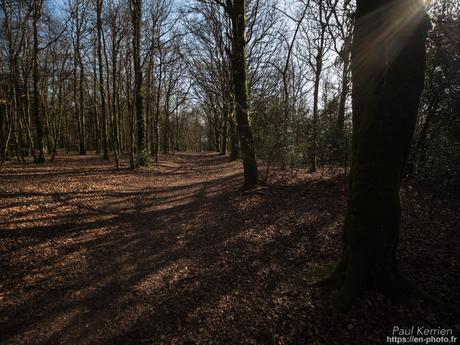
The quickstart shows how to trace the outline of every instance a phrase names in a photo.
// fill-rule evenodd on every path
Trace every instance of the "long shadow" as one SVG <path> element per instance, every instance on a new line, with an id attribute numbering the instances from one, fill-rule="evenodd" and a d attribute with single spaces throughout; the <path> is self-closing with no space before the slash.
<path id="1" fill-rule="evenodd" d="M 54 203 L 76 207 L 75 214 L 68 214 L 50 224 L 0 232 L 0 236 L 9 242 L 10 252 L 0 254 L 6 300 L 13 302 L 0 305 L 0 342 L 7 344 L 133 344 L 187 343 L 210 344 L 333 344 L 342 342 L 323 333 L 332 328 L 343 336 L 346 343 L 355 343 L 347 325 L 357 323 L 346 317 L 334 316 L 333 312 L 305 282 L 308 271 L 338 255 L 340 227 L 345 202 L 339 180 L 315 181 L 283 188 L 274 188 L 244 196 L 237 192 L 242 180 L 239 172 L 172 186 L 151 186 L 147 190 L 129 191 L 90 191 L 52 194 Z M 184 169 L 220 158 L 207 154 L 194 157 L 184 155 L 174 159 L 184 160 Z M 17 255 L 24 253 L 24 244 L 36 260 L 18 259 Z M 98 206 L 91 200 L 102 195 L 104 199 Z"/>
<path id="2" fill-rule="evenodd" d="M 43 294 L 33 297 L 22 305 L 9 312 L 13 319 L 18 319 L 31 310 L 41 310 L 38 314 L 32 313 L 20 322 L 10 324 L 8 335 L 20 334 L 40 325 L 40 315 L 46 314 L 50 323 L 61 314 L 76 309 L 85 311 L 44 341 L 62 342 L 66 334 L 78 334 L 82 343 L 92 338 L 86 333 L 82 333 L 82 319 L 89 323 L 94 332 L 100 325 L 101 320 L 115 320 L 120 308 L 128 313 L 134 305 L 138 308 L 131 317 L 128 327 L 110 331 L 103 343 L 141 343 L 145 341 L 156 341 L 166 334 L 171 339 L 202 328 L 200 320 L 217 307 L 221 299 L 238 293 L 242 295 L 255 283 L 265 288 L 258 295 L 272 294 L 286 277 L 275 266 L 281 268 L 287 263 L 293 264 L 292 257 L 279 259 L 272 251 L 283 247 L 283 238 L 290 245 L 298 242 L 301 233 L 287 235 L 280 231 L 262 245 L 259 241 L 249 239 L 273 224 L 273 214 L 262 222 L 257 216 L 265 213 L 271 202 L 271 196 L 246 211 L 235 206 L 235 201 L 245 201 L 235 190 L 240 181 L 235 175 L 204 183 L 187 185 L 183 188 L 199 187 L 187 203 L 163 210 L 144 211 L 151 207 L 152 200 L 144 196 L 132 214 L 126 209 L 112 219 L 81 224 L 67 224 L 70 232 L 79 233 L 112 226 L 116 229 L 107 235 L 81 244 L 66 246 L 51 260 L 44 260 L 39 264 L 53 269 L 65 256 L 71 256 L 84 248 L 87 262 L 86 269 L 75 277 L 48 287 Z M 153 297 L 148 294 L 139 298 L 132 289 L 154 274 L 183 262 L 190 263 L 194 268 L 194 273 L 176 281 L 169 279 L 167 286 L 151 287 L 159 296 Z M 98 288 L 81 298 L 76 298 L 72 291 L 80 285 Z M 33 230 L 43 234 L 58 233 L 58 228 L 52 226 Z M 251 276 L 256 272 L 265 272 L 270 265 L 269 276 L 262 273 L 262 281 L 251 282 Z M 219 336 L 223 342 L 232 342 L 234 329 L 229 333 L 223 332 Z M 310 235 L 317 232 L 320 227 L 312 222 Z M 193 228 L 184 233 L 183 226 L 186 221 Z M 182 236 L 185 245 L 178 246 L 177 239 Z M 121 255 L 122 259 L 113 263 L 107 261 Z M 56 273 L 50 270 L 48 280 L 52 279 Z M 306 259 L 302 256 L 294 259 L 301 263 Z M 253 233 L 239 238 L 251 228 Z M 65 237 L 70 233 L 61 233 L 58 237 Z M 264 338 L 264 331 L 255 335 Z M 121 304 L 117 302 L 121 298 L 127 300 Z M 100 320 L 92 325 L 90 319 Z M 241 327 L 240 323 L 234 323 L 233 327 Z M 230 184 L 230 188 L 217 188 Z M 104 266 L 102 272 L 97 269 Z M 205 209 L 205 214 L 199 215 Z"/>

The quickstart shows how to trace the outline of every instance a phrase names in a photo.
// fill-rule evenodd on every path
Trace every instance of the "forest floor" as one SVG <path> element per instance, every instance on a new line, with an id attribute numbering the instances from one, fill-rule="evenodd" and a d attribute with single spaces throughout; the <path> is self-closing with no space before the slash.
<path id="1" fill-rule="evenodd" d="M 239 190 L 242 180 L 242 163 L 211 153 L 162 156 L 158 165 L 143 169 L 114 171 L 112 162 L 103 162 L 94 155 L 57 157 L 55 162 L 41 165 L 5 163 L 0 168 L 0 344 L 325 344 L 385 344 L 394 326 L 407 327 L 416 326 L 453 328 L 456 335 L 460 333 L 459 321 L 452 315 L 415 298 L 409 298 L 402 304 L 395 304 L 374 290 L 366 293 L 349 313 L 340 314 L 330 306 L 327 295 L 308 284 L 329 271 L 340 252 L 341 228 L 346 201 L 343 175 L 297 173 L 296 177 L 276 170 L 270 188 L 243 195 Z M 460 214 L 456 205 L 407 190 L 403 198 L 405 202 L 399 256 L 403 273 L 415 284 L 431 294 L 455 305 L 460 299 Z"/>

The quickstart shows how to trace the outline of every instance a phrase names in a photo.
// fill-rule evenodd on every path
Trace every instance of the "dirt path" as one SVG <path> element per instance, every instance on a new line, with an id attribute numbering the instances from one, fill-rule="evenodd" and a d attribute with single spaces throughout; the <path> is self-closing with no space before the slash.
<path id="1" fill-rule="evenodd" d="M 68 156 L 42 166 L 7 164 L 0 168 L 0 269 L 0 344 L 365 344 L 382 344 L 395 322 L 406 322 L 409 314 L 414 323 L 446 320 L 416 300 L 406 307 L 392 306 L 379 295 L 367 296 L 367 302 L 347 316 L 335 315 L 315 290 L 305 286 L 314 271 L 338 255 L 341 223 L 344 206 L 343 188 L 338 180 L 313 178 L 302 184 L 244 196 L 237 192 L 242 182 L 240 164 L 214 154 L 181 154 L 162 159 L 157 167 L 133 171 L 125 169 L 118 172 L 95 156 L 84 157 Z M 370 310 L 377 315 L 369 319 Z"/>

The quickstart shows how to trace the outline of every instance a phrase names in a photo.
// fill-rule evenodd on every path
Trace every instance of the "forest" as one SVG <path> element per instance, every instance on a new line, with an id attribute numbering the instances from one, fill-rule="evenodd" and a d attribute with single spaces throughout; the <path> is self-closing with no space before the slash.
<path id="1" fill-rule="evenodd" d="M 449 0 L 0 0 L 0 344 L 9 344 L 223 344 L 336 345 L 460 343 L 460 19 L 460 1 Z"/>

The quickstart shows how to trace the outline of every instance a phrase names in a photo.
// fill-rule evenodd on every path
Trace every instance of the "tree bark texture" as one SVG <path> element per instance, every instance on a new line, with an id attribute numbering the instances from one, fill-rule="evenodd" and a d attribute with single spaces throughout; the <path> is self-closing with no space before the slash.
<path id="1" fill-rule="evenodd" d="M 146 144 L 146 122 L 143 104 L 144 103 L 143 96 L 143 77 L 140 52 L 140 35 L 142 11 L 142 0 L 131 0 L 131 10 L 133 30 L 133 50 L 134 72 L 134 99 L 136 123 L 137 144 L 136 151 L 136 166 L 143 166 L 148 164 L 148 156 Z"/>
<path id="2" fill-rule="evenodd" d="M 356 21 L 351 59 L 353 88 L 352 92 L 353 106 L 352 164 L 348 196 L 348 204 L 344 227 L 343 252 L 335 273 L 341 283 L 337 296 L 337 306 L 341 309 L 348 309 L 365 286 L 371 285 L 393 295 L 399 294 L 403 285 L 396 261 L 396 250 L 398 243 L 400 227 L 401 207 L 399 194 L 401 181 L 408 156 L 416 121 L 419 103 L 424 84 L 425 56 L 425 42 L 429 24 L 425 10 L 419 0 L 357 0 Z"/>
<path id="3" fill-rule="evenodd" d="M 234 0 L 232 3 L 228 1 L 232 25 L 232 47 L 231 60 L 236 112 L 236 118 L 244 169 L 244 189 L 249 189 L 257 185 L 258 179 L 257 163 L 255 157 L 253 133 L 249 121 L 248 89 L 247 74 L 246 49 L 246 20 L 245 16 L 246 0 Z"/>
<path id="4" fill-rule="evenodd" d="M 43 4 L 42 0 L 34 0 L 33 17 L 33 115 L 35 122 L 37 134 L 37 140 L 38 156 L 36 159 L 37 163 L 45 163 L 44 146 L 44 129 L 41 109 L 39 89 L 39 80 L 40 78 L 38 62 L 39 54 L 39 36 L 38 32 L 39 28 L 39 22 L 41 17 Z"/>

